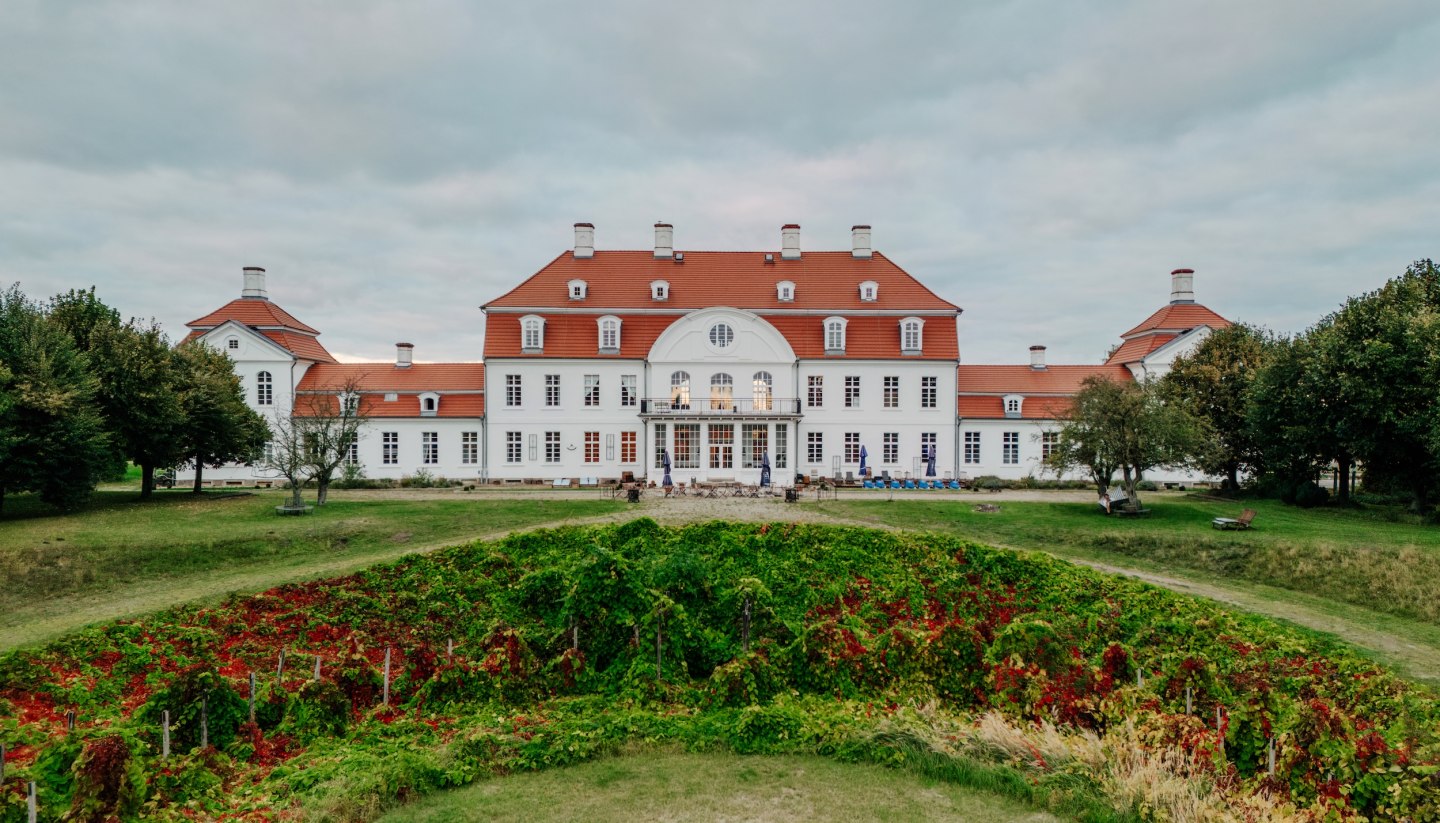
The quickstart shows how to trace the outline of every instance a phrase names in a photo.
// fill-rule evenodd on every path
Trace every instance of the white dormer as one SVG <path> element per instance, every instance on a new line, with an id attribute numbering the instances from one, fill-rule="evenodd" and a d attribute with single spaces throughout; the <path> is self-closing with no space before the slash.
<path id="1" fill-rule="evenodd" d="M 1002 397 L 1005 418 L 1020 418 L 1022 415 L 1023 401 L 1023 396 L 1016 394 L 1007 394 Z"/>
<path id="2" fill-rule="evenodd" d="M 899 326 L 902 355 L 919 355 L 923 353 L 923 320 L 917 317 L 908 317 L 901 320 Z"/>
<path id="3" fill-rule="evenodd" d="M 874 281 L 864 281 L 859 284 L 859 296 L 862 301 L 873 302 L 878 299 L 878 284 Z"/>
<path id="4" fill-rule="evenodd" d="M 521 318 L 522 338 L 522 353 L 541 353 L 543 349 L 544 326 L 545 322 L 542 317 L 535 315 L 528 315 Z"/>
<path id="5" fill-rule="evenodd" d="M 433 417 L 437 416 L 440 399 L 440 394 L 433 392 L 424 392 L 419 395 L 420 413 L 422 417 Z"/>
<path id="6" fill-rule="evenodd" d="M 664 301 L 668 300 L 670 289 L 670 284 L 664 280 L 655 280 L 650 283 L 652 296 L 652 300 L 660 301 Z"/>
<path id="7" fill-rule="evenodd" d="M 824 319 L 824 330 L 825 354 L 844 354 L 846 343 L 846 327 L 847 323 L 846 318 L 835 316 Z"/>
<path id="8" fill-rule="evenodd" d="M 795 285 L 793 281 L 784 280 L 777 282 L 777 301 L 790 302 L 794 300 L 795 290 Z"/>
<path id="9" fill-rule="evenodd" d="M 584 300 L 587 295 L 588 284 L 582 279 L 573 279 L 568 282 L 568 291 L 569 299 L 574 300 Z"/>
<path id="10" fill-rule="evenodd" d="M 620 349 L 621 319 L 610 314 L 597 320 L 598 342 L 598 351 L 603 354 L 610 353 L 618 353 Z"/>

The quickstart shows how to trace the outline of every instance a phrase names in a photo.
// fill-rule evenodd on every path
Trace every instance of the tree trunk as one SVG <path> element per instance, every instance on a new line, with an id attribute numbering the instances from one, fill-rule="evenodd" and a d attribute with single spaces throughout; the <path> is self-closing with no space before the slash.
<path id="1" fill-rule="evenodd" d="M 297 478 L 291 478 L 291 485 L 292 493 L 291 500 L 289 504 L 291 508 L 299 509 L 303 506 L 303 502 L 301 498 L 301 486 Z"/>
<path id="2" fill-rule="evenodd" d="M 330 481 L 329 477 L 322 477 L 317 480 L 317 506 L 322 506 L 326 503 Z"/>
<path id="3" fill-rule="evenodd" d="M 1227 465 L 1227 486 L 1229 491 L 1234 492 L 1238 492 L 1240 488 L 1238 477 L 1239 466 L 1236 462 L 1232 462 Z"/>
<path id="4" fill-rule="evenodd" d="M 1125 507 L 1133 511 L 1138 511 L 1141 507 L 1136 486 L 1138 482 L 1140 473 L 1137 470 L 1133 475 L 1129 466 L 1122 467 L 1123 484 L 1125 488 L 1127 499 Z"/>
<path id="5" fill-rule="evenodd" d="M 203 464 L 200 459 L 198 452 L 195 459 L 195 477 L 192 492 L 195 494 L 202 494 L 202 482 Z"/>
<path id="6" fill-rule="evenodd" d="M 154 487 L 154 467 L 153 463 L 145 462 L 141 462 L 142 474 L 142 486 L 140 496 L 143 501 L 151 497 Z"/>
<path id="7" fill-rule="evenodd" d="M 1337 462 L 1337 466 L 1339 473 L 1337 491 L 1337 500 L 1340 505 L 1349 505 L 1351 493 L 1350 482 L 1350 476 L 1352 461 L 1348 458 L 1340 458 Z"/>

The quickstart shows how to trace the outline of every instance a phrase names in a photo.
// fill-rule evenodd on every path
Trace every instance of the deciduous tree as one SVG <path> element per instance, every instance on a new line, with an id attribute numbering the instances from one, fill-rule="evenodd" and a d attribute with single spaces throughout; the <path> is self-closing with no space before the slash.
<path id="1" fill-rule="evenodd" d="M 195 468 L 194 493 L 200 493 L 204 468 L 251 459 L 260 453 L 269 437 L 269 430 L 264 419 L 247 405 L 242 382 L 234 371 L 232 362 L 223 352 L 200 343 L 190 343 L 178 347 L 175 353 L 183 376 L 181 398 L 184 420 L 181 436 L 183 452 Z"/>
<path id="2" fill-rule="evenodd" d="M 1193 416 L 1205 421 L 1207 435 L 1189 462 L 1207 475 L 1224 475 L 1228 489 L 1238 490 L 1240 472 L 1255 469 L 1259 455 L 1248 422 L 1248 396 L 1257 374 L 1264 364 L 1270 344 L 1269 337 L 1263 330 L 1243 324 L 1234 324 L 1211 332 L 1190 355 L 1176 359 L 1171 370 L 1160 382 L 1170 402 L 1176 402 Z"/>

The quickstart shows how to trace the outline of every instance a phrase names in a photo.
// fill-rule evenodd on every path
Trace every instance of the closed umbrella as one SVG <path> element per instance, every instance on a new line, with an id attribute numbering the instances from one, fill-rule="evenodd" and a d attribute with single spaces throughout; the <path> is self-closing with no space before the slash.
<path id="1" fill-rule="evenodd" d="M 662 449 L 662 465 L 664 473 L 662 481 L 662 486 L 669 486 L 673 485 L 672 479 L 670 474 L 672 466 L 668 450 Z"/>
<path id="2" fill-rule="evenodd" d="M 762 460 L 760 485 L 763 487 L 769 487 L 771 484 L 771 465 L 768 450 L 762 454 Z"/>
<path id="3" fill-rule="evenodd" d="M 932 446 L 928 450 L 926 474 L 927 477 L 936 477 L 936 448 Z"/>
<path id="4" fill-rule="evenodd" d="M 862 445 L 859 454 L 860 458 L 859 471 L 860 476 L 864 479 L 867 475 L 867 468 L 866 463 L 868 455 L 868 451 L 864 445 Z"/>

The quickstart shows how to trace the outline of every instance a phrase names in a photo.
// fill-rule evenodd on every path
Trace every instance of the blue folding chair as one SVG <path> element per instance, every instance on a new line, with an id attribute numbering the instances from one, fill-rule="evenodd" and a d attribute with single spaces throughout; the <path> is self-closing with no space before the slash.
<path id="1" fill-rule="evenodd" d="M 906 479 L 904 483 L 904 488 L 908 490 L 912 490 L 916 488 L 914 481 L 911 479 Z"/>

